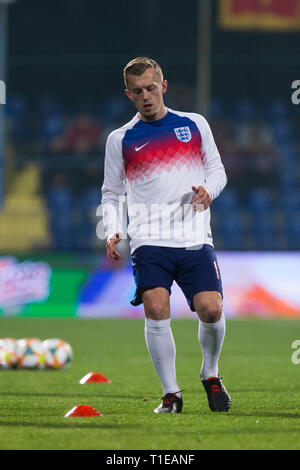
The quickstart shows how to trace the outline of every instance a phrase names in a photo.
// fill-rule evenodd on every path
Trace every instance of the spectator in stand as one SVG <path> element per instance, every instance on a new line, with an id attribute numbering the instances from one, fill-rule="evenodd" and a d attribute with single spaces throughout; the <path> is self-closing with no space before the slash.
<path id="1" fill-rule="evenodd" d="M 99 172 L 89 160 L 82 161 L 81 157 L 94 156 L 99 154 L 101 149 L 102 130 L 99 123 L 93 119 L 91 115 L 85 112 L 78 115 L 74 122 L 70 124 L 63 137 L 65 149 L 65 153 L 74 156 L 74 163 L 73 168 L 68 168 L 68 173 L 70 184 L 74 193 L 79 194 L 95 185 L 95 177 L 98 176 Z"/>
<path id="2" fill-rule="evenodd" d="M 93 119 L 89 114 L 83 113 L 78 116 L 73 123 L 72 122 L 64 135 L 64 140 L 65 148 L 66 152 L 68 152 L 78 156 L 90 155 L 98 152 L 101 144 L 102 131 L 100 125 L 96 122 Z"/>

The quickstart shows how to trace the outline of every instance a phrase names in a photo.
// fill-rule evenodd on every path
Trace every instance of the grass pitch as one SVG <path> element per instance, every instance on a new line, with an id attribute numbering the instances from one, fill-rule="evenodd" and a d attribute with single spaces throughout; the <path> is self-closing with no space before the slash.
<path id="1" fill-rule="evenodd" d="M 0 318 L 0 337 L 12 336 L 18 338 L 35 336 L 40 338 L 61 337 L 72 344 L 75 356 L 70 369 L 63 371 L 38 371 L 20 370 L 0 371 L 0 449 L 101 450 L 142 450 L 259 449 L 300 449 L 300 365 L 294 365 L 291 360 L 293 340 L 300 339 L 300 321 L 294 320 L 241 319 L 227 321 L 227 331 L 220 361 L 220 372 L 233 401 L 230 412 L 217 414 L 209 410 L 205 393 L 199 378 L 201 351 L 197 338 L 197 320 L 172 320 L 172 326 L 177 349 L 177 373 L 179 385 L 183 390 L 183 413 L 176 415 L 155 415 L 152 410 L 160 403 L 162 391 L 146 349 L 143 330 L 144 320 L 108 320 L 72 319 Z M 75 405 L 88 404 L 100 411 L 105 416 L 90 418 L 64 418 L 65 413 Z M 111 384 L 93 384 L 79 385 L 79 380 L 89 371 L 102 373 L 112 380 Z"/>

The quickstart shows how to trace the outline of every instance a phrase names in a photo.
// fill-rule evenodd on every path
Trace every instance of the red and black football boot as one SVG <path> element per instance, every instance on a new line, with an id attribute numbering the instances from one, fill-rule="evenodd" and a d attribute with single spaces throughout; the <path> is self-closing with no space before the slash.
<path id="1" fill-rule="evenodd" d="M 168 393 L 162 398 L 162 402 L 155 410 L 154 408 L 154 413 L 181 413 L 183 404 L 182 398 L 177 397 L 176 393 Z"/>
<path id="2" fill-rule="evenodd" d="M 209 407 L 210 407 L 211 411 L 217 411 L 221 412 L 228 411 L 231 405 L 231 398 L 222 382 L 221 377 L 211 377 L 205 380 L 202 380 L 202 383 L 205 389 L 207 395 Z"/>

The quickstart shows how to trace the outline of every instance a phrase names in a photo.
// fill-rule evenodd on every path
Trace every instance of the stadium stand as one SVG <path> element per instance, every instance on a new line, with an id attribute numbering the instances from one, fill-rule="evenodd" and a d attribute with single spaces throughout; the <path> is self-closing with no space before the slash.
<path id="1" fill-rule="evenodd" d="M 105 142 L 110 131 L 128 121 L 133 111 L 125 99 L 112 97 L 98 106 L 86 104 L 76 109 L 68 109 L 66 105 L 50 97 L 45 97 L 32 107 L 20 96 L 10 98 L 7 107 L 7 125 L 9 141 L 9 151 L 10 185 L 4 210 L 0 214 L 2 226 L 6 227 L 0 239 L 0 250 L 10 249 L 13 243 L 15 249 L 53 249 L 65 251 L 98 250 L 104 247 L 96 238 L 95 230 L 97 223 L 96 210 L 101 201 Z M 217 249 L 232 250 L 298 250 L 300 246 L 300 145 L 296 127 L 299 112 L 296 106 L 292 113 L 284 104 L 275 102 L 258 105 L 248 100 L 241 100 L 232 104 L 214 100 L 208 118 L 228 176 L 228 187 L 212 205 L 212 227 Z M 21 212 L 12 226 L 10 216 L 17 206 Z M 171 90 L 170 96 L 172 108 L 180 109 L 181 103 L 177 103 Z M 24 192 L 21 206 L 17 194 L 21 180 Z M 188 90 L 180 94 L 187 99 L 192 95 Z M 22 234 L 16 239 L 12 232 Z M 34 236 L 26 236 L 34 230 Z"/>

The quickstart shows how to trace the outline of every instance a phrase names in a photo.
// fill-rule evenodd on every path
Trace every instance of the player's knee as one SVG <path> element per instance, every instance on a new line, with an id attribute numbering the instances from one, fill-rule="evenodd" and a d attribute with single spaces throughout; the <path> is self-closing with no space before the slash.
<path id="1" fill-rule="evenodd" d="M 213 323 L 219 320 L 221 316 L 222 312 L 222 307 L 219 302 L 215 301 L 207 303 L 202 303 L 202 304 L 198 306 L 197 311 L 198 316 L 200 320 L 206 323 Z"/>
<path id="2" fill-rule="evenodd" d="M 146 317 L 155 320 L 162 320 L 170 318 L 170 311 L 169 296 L 168 292 L 164 289 L 155 289 L 153 290 L 148 290 L 144 292 L 142 296 L 144 307 Z"/>
<path id="3" fill-rule="evenodd" d="M 170 317 L 168 306 L 163 303 L 157 302 L 153 302 L 149 304 L 148 304 L 146 309 L 145 310 L 146 317 L 155 320 L 161 320 L 166 319 Z"/>

